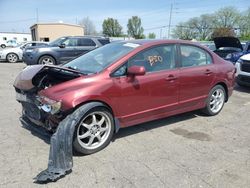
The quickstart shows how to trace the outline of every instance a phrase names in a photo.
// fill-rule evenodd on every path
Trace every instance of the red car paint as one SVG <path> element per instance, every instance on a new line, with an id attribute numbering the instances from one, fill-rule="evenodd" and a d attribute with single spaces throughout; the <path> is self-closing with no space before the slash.
<path id="1" fill-rule="evenodd" d="M 224 86 L 228 96 L 227 97 L 231 96 L 234 85 L 235 69 L 231 63 L 227 62 L 205 47 L 192 42 L 176 40 L 150 40 L 148 41 L 142 41 L 140 46 L 120 59 L 100 73 L 88 76 L 84 76 L 68 81 L 40 91 L 39 95 L 45 96 L 51 99 L 62 102 L 62 110 L 68 110 L 72 109 L 82 104 L 92 101 L 101 101 L 111 108 L 114 116 L 119 120 L 121 127 L 125 127 L 185 112 L 203 108 L 205 107 L 205 102 L 208 96 L 209 92 L 215 85 L 220 84 Z M 208 65 L 189 67 L 183 68 L 179 65 L 181 64 L 179 51 L 177 49 L 177 58 L 175 63 L 178 67 L 174 69 L 148 73 L 144 75 L 136 76 L 126 75 L 128 76 L 114 77 L 110 75 L 130 58 L 139 52 L 151 47 L 164 44 L 183 44 L 195 46 L 204 50 L 211 55 L 213 63 Z"/>

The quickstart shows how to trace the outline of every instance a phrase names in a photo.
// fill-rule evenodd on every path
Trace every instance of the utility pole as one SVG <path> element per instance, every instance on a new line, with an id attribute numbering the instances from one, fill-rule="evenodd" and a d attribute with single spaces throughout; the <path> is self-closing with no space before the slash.
<path id="1" fill-rule="evenodd" d="M 171 3 L 170 12 L 169 19 L 168 32 L 168 40 L 170 36 L 171 27 L 170 29 L 171 25 L 172 13 L 173 7 L 173 3 Z"/>
<path id="2" fill-rule="evenodd" d="M 36 8 L 36 21 L 38 24 L 39 21 L 38 8 Z"/>

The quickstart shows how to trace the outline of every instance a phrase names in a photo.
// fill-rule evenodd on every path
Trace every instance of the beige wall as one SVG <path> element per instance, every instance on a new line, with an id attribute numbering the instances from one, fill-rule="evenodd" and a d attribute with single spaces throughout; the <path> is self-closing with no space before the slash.
<path id="1" fill-rule="evenodd" d="M 84 35 L 84 31 L 83 27 L 82 27 L 75 25 L 57 24 L 37 24 L 31 27 L 31 31 L 34 27 L 36 31 L 36 40 L 41 40 L 41 38 L 49 38 L 49 41 L 52 41 L 60 37 L 65 36 L 82 36 Z"/>

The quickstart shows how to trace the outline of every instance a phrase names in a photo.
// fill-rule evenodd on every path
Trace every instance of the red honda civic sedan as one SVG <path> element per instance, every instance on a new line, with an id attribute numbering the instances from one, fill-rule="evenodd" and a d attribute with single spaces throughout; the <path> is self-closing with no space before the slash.
<path id="1" fill-rule="evenodd" d="M 74 131 L 73 144 L 74 149 L 84 154 L 89 154 L 99 151 L 108 145 L 113 135 L 121 127 L 125 127 L 182 113 L 199 109 L 209 115 L 215 115 L 219 113 L 231 95 L 233 90 L 235 77 L 235 69 L 232 64 L 224 60 L 208 49 L 195 43 L 178 40 L 136 40 L 130 41 L 115 42 L 94 50 L 60 66 L 50 65 L 36 65 L 26 67 L 17 77 L 14 84 L 17 93 L 16 98 L 22 105 L 23 109 L 22 120 L 29 124 L 40 125 L 54 132 L 63 120 L 69 117 L 76 123 Z"/>

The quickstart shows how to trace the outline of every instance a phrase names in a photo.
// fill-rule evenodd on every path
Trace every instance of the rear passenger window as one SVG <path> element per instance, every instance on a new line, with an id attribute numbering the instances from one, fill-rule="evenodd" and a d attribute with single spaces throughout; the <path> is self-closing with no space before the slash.
<path id="1" fill-rule="evenodd" d="M 194 46 L 188 45 L 182 45 L 180 46 L 181 54 L 181 59 L 182 67 L 187 67 L 198 66 L 207 65 L 212 63 L 212 59 L 209 53 L 208 53 L 204 50 L 200 48 Z"/>
<path id="2" fill-rule="evenodd" d="M 109 44 L 110 42 L 110 40 L 108 39 L 98 39 L 99 42 L 103 45 Z"/>
<path id="3" fill-rule="evenodd" d="M 128 65 L 131 66 L 135 65 L 140 66 L 144 66 L 147 73 L 148 72 L 153 72 L 171 69 L 175 68 L 175 45 L 166 45 L 162 46 L 159 46 L 151 48 L 142 52 L 141 52 L 133 57 L 128 61 Z"/>
<path id="4" fill-rule="evenodd" d="M 79 38 L 78 41 L 78 46 L 96 46 L 96 44 L 92 39 L 84 38 Z"/>

